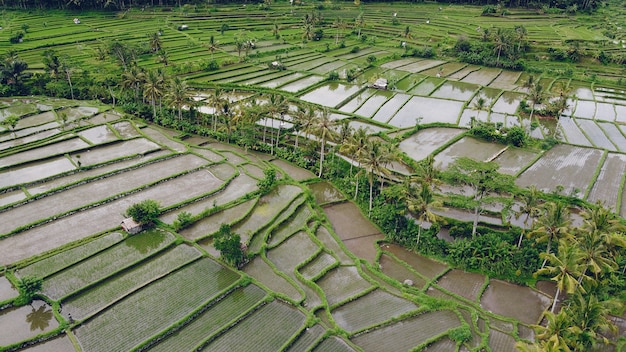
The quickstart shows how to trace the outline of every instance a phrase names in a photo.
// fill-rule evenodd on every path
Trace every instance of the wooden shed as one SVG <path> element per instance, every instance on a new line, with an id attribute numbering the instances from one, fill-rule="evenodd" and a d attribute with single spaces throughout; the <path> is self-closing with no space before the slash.
<path id="1" fill-rule="evenodd" d="M 136 234 L 142 231 L 142 226 L 141 224 L 136 222 L 133 218 L 125 218 L 121 223 L 121 225 L 122 229 L 130 234 Z"/>
<path id="2" fill-rule="evenodd" d="M 372 88 L 387 90 L 388 82 L 386 79 L 382 78 L 379 78 L 373 83 Z"/>

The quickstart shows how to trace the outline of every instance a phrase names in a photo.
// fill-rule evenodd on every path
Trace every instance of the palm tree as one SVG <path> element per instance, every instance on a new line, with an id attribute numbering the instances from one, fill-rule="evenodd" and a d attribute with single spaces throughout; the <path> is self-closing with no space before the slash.
<path id="1" fill-rule="evenodd" d="M 509 45 L 508 40 L 503 30 L 499 29 L 498 29 L 496 33 L 495 32 L 493 36 L 494 46 L 494 50 L 497 54 L 496 62 L 496 66 L 499 66 L 499 61 L 502 51 L 506 51 Z"/>
<path id="2" fill-rule="evenodd" d="M 213 60 L 213 55 L 215 51 L 219 48 L 218 42 L 215 39 L 213 35 L 212 34 L 209 38 L 209 41 L 207 45 L 207 48 L 211 54 L 211 60 Z"/>
<path id="3" fill-rule="evenodd" d="M 482 96 L 475 100 L 472 105 L 472 109 L 477 111 L 476 120 L 478 120 L 479 113 L 486 108 L 487 103 L 485 99 Z M 473 123 L 470 127 L 472 128 L 474 127 Z"/>
<path id="4" fill-rule="evenodd" d="M 364 14 L 361 12 L 355 19 L 355 23 L 354 25 L 357 29 L 357 39 L 361 39 L 361 32 L 363 27 L 365 27 L 365 23 Z"/>
<path id="5" fill-rule="evenodd" d="M 303 31 L 302 38 L 307 41 L 310 41 L 313 37 L 314 31 L 314 27 L 313 23 L 306 21 L 305 22 L 303 25 Z"/>
<path id="6" fill-rule="evenodd" d="M 596 294 L 592 293 L 585 295 L 578 291 L 571 300 L 571 304 L 567 312 L 571 319 L 573 326 L 569 329 L 572 333 L 572 337 L 577 350 L 584 351 L 595 350 L 598 342 L 609 343 L 604 335 L 608 333 L 617 334 L 618 330 L 616 326 L 609 317 L 612 311 L 620 311 L 623 304 L 613 299 L 604 301 L 600 300 Z"/>
<path id="7" fill-rule="evenodd" d="M 390 149 L 378 139 L 371 141 L 367 146 L 362 156 L 361 163 L 364 169 L 367 174 L 370 188 L 369 199 L 369 211 L 371 212 L 373 204 L 373 190 L 374 178 L 375 176 L 380 179 L 381 175 L 389 175 L 390 173 L 386 166 L 392 161 Z"/>
<path id="8" fill-rule="evenodd" d="M 352 176 L 352 173 L 354 162 L 360 162 L 360 157 L 365 149 L 368 143 L 368 137 L 367 128 L 361 126 L 355 131 L 354 131 L 340 147 L 340 152 L 348 156 L 352 159 L 350 163 L 350 176 Z M 359 163 L 356 167 L 360 167 Z M 358 186 L 358 178 L 357 180 L 357 188 Z"/>
<path id="9" fill-rule="evenodd" d="M 547 255 L 550 254 L 551 245 L 554 240 L 558 241 L 561 239 L 571 237 L 570 228 L 571 221 L 569 216 L 569 212 L 565 204 L 561 202 L 548 202 L 543 205 L 541 216 L 536 220 L 537 228 L 530 232 L 527 236 L 530 237 L 534 237 L 537 243 L 547 242 L 546 257 L 542 264 L 542 268 L 544 267 L 548 259 Z"/>
<path id="10" fill-rule="evenodd" d="M 162 97 L 164 93 L 164 87 L 163 76 L 156 70 L 152 70 L 147 72 L 145 76 L 144 89 L 144 98 L 149 99 L 151 104 L 153 108 L 153 119 L 156 119 L 156 101 Z"/>
<path id="11" fill-rule="evenodd" d="M 599 275 L 603 272 L 609 272 L 617 269 L 617 264 L 610 255 L 610 254 L 606 246 L 607 241 L 606 239 L 607 234 L 594 231 L 586 231 L 582 230 L 575 242 L 582 254 L 581 261 L 583 268 L 583 272 L 589 271 L 594 274 L 596 280 L 599 280 Z M 578 282 L 581 283 L 583 277 L 582 274 Z"/>
<path id="12" fill-rule="evenodd" d="M 417 175 L 412 177 L 412 181 L 427 185 L 429 187 L 434 190 L 439 190 L 439 186 L 442 182 L 439 178 L 439 170 L 435 166 L 435 161 L 434 157 L 431 153 L 428 157 L 420 162 L 416 171 Z"/>
<path id="13" fill-rule="evenodd" d="M 579 275 L 583 275 L 588 279 L 581 269 L 581 260 L 583 255 L 578 248 L 564 240 L 560 240 L 559 245 L 558 256 L 551 253 L 548 254 L 542 253 L 543 257 L 550 262 L 551 265 L 543 267 L 536 272 L 537 275 L 541 275 L 550 276 L 552 281 L 556 282 L 557 289 L 551 310 L 553 314 L 561 291 L 571 294 L 575 292 L 577 288 L 583 292 L 585 292 L 584 288 L 578 282 Z"/>
<path id="14" fill-rule="evenodd" d="M 311 130 L 313 134 L 317 136 L 321 140 L 320 161 L 320 166 L 319 170 L 318 177 L 321 177 L 323 170 L 323 164 L 325 152 L 325 146 L 327 141 L 333 141 L 337 133 L 334 129 L 336 121 L 331 119 L 328 110 L 324 109 L 321 116 L 316 117 L 315 121 L 311 126 Z"/>
<path id="15" fill-rule="evenodd" d="M 336 39 L 335 44 L 338 44 L 339 36 L 341 31 L 341 35 L 343 38 L 343 29 L 347 28 L 346 27 L 346 25 L 344 22 L 342 18 L 337 18 L 333 24 L 334 27 L 337 28 L 336 35 Z"/>
<path id="16" fill-rule="evenodd" d="M 169 104 L 170 104 L 177 108 L 178 112 L 178 116 L 179 120 L 182 120 L 182 106 L 189 106 L 193 103 L 193 99 L 191 97 L 189 93 L 187 83 L 178 77 L 174 77 L 170 82 L 168 87 L 168 91 L 166 94 L 166 98 Z"/>
<path id="17" fill-rule="evenodd" d="M 167 52 L 164 50 L 160 50 L 157 54 L 156 62 L 165 64 L 164 65 L 164 66 L 168 66 L 169 64 L 169 58 Z"/>
<path id="18" fill-rule="evenodd" d="M 149 35 L 149 46 L 151 50 L 151 51 L 155 53 L 160 51 L 162 48 L 162 42 L 160 36 L 158 32 L 156 32 Z"/>
<path id="19" fill-rule="evenodd" d="M 270 94 L 268 103 L 264 105 L 262 111 L 266 118 L 265 119 L 263 134 L 263 141 L 265 144 L 266 138 L 266 134 L 268 116 L 272 121 L 282 116 L 289 111 L 289 107 L 287 101 L 283 95 L 277 94 Z M 272 133 L 272 146 L 274 142 Z"/>
<path id="20" fill-rule="evenodd" d="M 546 352 L 550 351 L 559 352 L 568 352 L 572 351 L 569 347 L 571 334 L 569 330 L 571 324 L 569 316 L 562 310 L 559 314 L 555 314 L 552 312 L 545 312 L 544 317 L 547 322 L 546 326 L 538 325 L 532 325 L 531 327 L 535 330 L 536 334 L 537 344 L 539 348 L 526 350 L 522 349 L 520 351 L 527 351 Z"/>
<path id="21" fill-rule="evenodd" d="M 439 221 L 441 217 L 431 211 L 440 208 L 444 205 L 442 202 L 435 199 L 434 195 L 427 183 L 422 183 L 419 188 L 419 192 L 414 194 L 410 194 L 407 200 L 408 209 L 417 215 L 418 225 L 418 234 L 416 244 L 418 247 L 420 241 L 422 225 L 425 222 L 429 222 L 433 224 Z"/>
<path id="22" fill-rule="evenodd" d="M 602 203 L 598 201 L 595 206 L 587 209 L 581 214 L 584 219 L 582 229 L 593 232 L 609 233 L 612 232 L 625 232 L 626 227 L 620 223 L 615 214 L 610 209 L 605 207 Z"/>
<path id="23" fill-rule="evenodd" d="M 515 27 L 516 37 L 516 38 L 518 41 L 518 46 L 517 48 L 518 54 L 521 49 L 521 45 L 523 42 L 527 34 L 527 30 L 526 29 L 523 25 L 519 25 Z"/>
<path id="24" fill-rule="evenodd" d="M 299 140 L 299 132 L 300 130 L 305 132 L 305 138 L 309 139 L 308 138 L 310 127 L 315 119 L 316 117 L 315 110 L 312 106 L 306 107 L 307 106 L 298 105 L 297 110 L 294 115 L 294 126 L 297 126 L 296 133 L 295 148 L 299 147 L 298 146 Z"/>
<path id="25" fill-rule="evenodd" d="M 522 193 L 520 197 L 521 205 L 519 210 L 515 215 L 519 217 L 522 214 L 526 214 L 524 225 L 530 228 L 533 228 L 534 220 L 531 220 L 530 226 L 528 226 L 528 222 L 530 219 L 534 219 L 534 217 L 539 211 L 540 192 L 535 185 L 531 185 L 526 192 Z M 525 230 L 523 230 L 520 235 L 517 246 L 520 247 L 522 242 L 522 239 L 525 233 Z"/>
<path id="26" fill-rule="evenodd" d="M 144 72 L 140 69 L 135 66 L 128 70 L 122 73 L 122 90 L 126 88 L 133 89 L 135 98 L 135 100 L 138 100 L 139 92 L 145 81 L 146 76 Z"/>
<path id="27" fill-rule="evenodd" d="M 532 123 L 532 119 L 534 111 L 536 104 L 541 104 L 545 98 L 545 93 L 544 95 L 543 87 L 541 84 L 537 83 L 538 84 L 533 84 L 530 88 L 528 99 L 532 101 L 531 110 L 531 112 L 529 118 Z"/>

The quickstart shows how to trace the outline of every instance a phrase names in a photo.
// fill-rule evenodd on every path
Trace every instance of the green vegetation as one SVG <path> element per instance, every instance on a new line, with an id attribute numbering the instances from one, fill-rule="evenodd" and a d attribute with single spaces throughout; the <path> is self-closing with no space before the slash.
<path id="1" fill-rule="evenodd" d="M 131 205 L 126 211 L 127 216 L 132 217 L 134 221 L 141 224 L 146 227 L 150 227 L 154 225 L 154 224 L 161 212 L 160 207 L 158 202 L 154 200 L 148 199 L 135 204 Z"/>
<path id="2" fill-rule="evenodd" d="M 469 350 L 496 349 L 496 333 L 526 349 L 529 325 L 537 331 L 537 346 L 589 351 L 607 340 L 616 345 L 614 327 L 607 316 L 623 314 L 623 302 L 624 232 L 610 208 L 588 203 L 609 155 L 622 156 L 623 74 L 623 59 L 620 52 L 621 28 L 599 18 L 623 10 L 614 3 L 572 2 L 553 4 L 506 3 L 484 6 L 423 4 L 281 3 L 211 5 L 189 2 L 158 7 L 114 1 L 105 11 L 85 12 L 80 24 L 66 24 L 65 12 L 53 12 L 42 25 L 40 12 L 3 11 L 0 49 L 9 48 L 0 55 L 0 96 L 33 95 L 100 100 L 115 117 L 74 115 L 66 102 L 17 107 L 1 102 L 5 171 L 31 166 L 25 159 L 41 162 L 69 159 L 69 170 L 0 187 L 7 195 L 0 210 L 22 209 L 29 214 L 0 233 L 1 241 L 26 241 L 24 234 L 39 233 L 46 224 L 96 216 L 101 222 L 59 242 L 0 259 L 8 271 L 35 262 L 30 270 L 61 286 L 73 276 L 78 280 L 52 302 L 56 305 L 93 291 L 115 276 L 123 294 L 107 292 L 107 301 L 73 331 L 81 342 L 97 349 L 111 339 L 124 350 L 158 346 L 162 338 L 193 325 L 197 318 L 237 290 L 233 272 L 219 266 L 182 262 L 170 270 L 153 272 L 148 263 L 155 248 L 149 243 L 127 242 L 145 255 L 104 274 L 91 267 L 111 243 L 81 249 L 80 243 L 112 230 L 119 198 L 135 203 L 125 212 L 143 225 L 171 224 L 178 234 L 162 245 L 182 248 L 184 242 L 193 244 L 204 257 L 219 253 L 225 263 L 251 272 L 246 279 L 269 293 L 262 304 L 256 294 L 236 317 L 225 313 L 209 335 L 195 335 L 192 347 L 209 349 L 231 344 L 240 329 L 248 333 L 274 309 L 293 320 L 279 342 L 254 335 L 273 349 L 286 349 L 320 319 L 326 326 L 307 346 L 310 350 L 346 340 L 345 346 L 376 346 L 377 337 L 400 322 L 420 333 L 398 349 L 422 348 L 447 341 Z M 453 267 L 485 274 L 477 301 L 494 277 L 537 287 L 540 280 L 558 283 L 551 311 L 566 298 L 560 313 L 544 312 L 548 326 L 537 326 L 484 310 L 478 303 L 437 285 L 451 270 L 450 266 L 428 276 L 386 249 L 393 243 L 446 262 Z M 539 164 L 539 146 L 548 149 L 563 141 L 606 148 L 602 151 L 578 147 L 561 152 L 568 158 L 587 158 L 594 171 L 567 185 L 574 172 L 539 191 L 515 183 L 525 171 Z M 365 235 L 377 238 L 374 248 L 355 257 L 348 249 L 351 235 L 333 229 L 323 209 L 351 198 L 378 227 Z M 85 202 L 76 199 L 59 201 L 59 210 L 35 206 L 78 187 L 122 174 L 131 178 L 155 164 L 133 187 Z M 467 127 L 471 128 L 418 158 L 398 146 L 429 126 Z M 133 150 L 86 165 L 102 146 L 80 133 L 80 149 L 54 150 L 68 137 L 93 127 L 104 127 L 115 136 L 104 144 Z M 349 314 L 381 288 L 403 310 L 374 312 L 359 324 Z M 480 156 L 481 149 L 463 151 L 441 171 L 436 165 L 446 163 L 443 151 L 460 141 L 475 142 L 470 136 L 501 145 L 495 154 Z M 126 342 L 113 327 L 100 336 L 97 331 L 119 320 L 124 327 L 133 324 L 136 303 L 160 326 L 143 326 Z M 315 198 L 301 185 L 315 182 L 315 175 L 339 187 L 342 198 L 313 206 Z M 192 286 L 187 302 L 176 300 L 182 291 L 167 291 L 173 306 L 152 308 L 157 293 L 183 282 Z M 602 145 L 574 121 L 580 117 L 599 129 L 612 126 L 615 138 Z M 206 282 L 218 281 L 208 298 L 187 273 L 200 269 Z M 499 156 L 527 152 L 529 162 L 506 169 Z M 378 93 L 363 86 L 385 76 L 393 90 Z M 226 211 L 261 194 L 259 200 L 234 217 Z M 100 10 L 102 2 L 74 1 L 63 6 Z M 582 227 L 571 226 L 569 211 L 584 208 Z M 162 166 L 184 155 L 189 157 L 176 173 Z M 389 274 L 388 265 L 415 279 L 415 286 Z M 133 118 L 125 132 L 112 108 Z M 129 286 L 125 280 L 137 269 L 145 282 Z M 419 303 L 419 312 L 403 312 L 405 302 Z M 272 301 L 272 297 L 280 297 L 308 313 Z M 260 262 L 270 275 L 259 275 L 253 267 Z M 144 142 L 151 147 L 138 151 L 128 145 Z M 31 151 L 39 147 L 55 151 L 44 156 Z M 435 110 L 425 112 L 420 108 L 436 101 Z M 454 85 L 469 76 L 479 82 Z M 568 333 L 549 331 L 553 322 Z M 620 212 L 621 195 L 610 206 Z M 82 268 L 95 275 L 71 275 Z M 574 127 L 583 138 L 580 143 L 571 132 Z M 463 98 L 445 92 L 462 90 Z M 502 69 L 528 70 L 531 75 Z M 73 318 L 59 315 L 61 323 Z"/>
<path id="3" fill-rule="evenodd" d="M 20 279 L 17 284 L 17 287 L 21 295 L 15 300 L 15 304 L 19 306 L 24 305 L 31 303 L 33 299 L 41 290 L 43 286 L 43 280 L 40 278 L 29 276 L 27 276 Z"/>

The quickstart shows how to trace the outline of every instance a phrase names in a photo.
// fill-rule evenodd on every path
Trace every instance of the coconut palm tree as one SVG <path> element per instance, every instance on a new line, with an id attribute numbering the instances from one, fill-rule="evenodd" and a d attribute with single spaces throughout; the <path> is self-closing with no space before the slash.
<path id="1" fill-rule="evenodd" d="M 178 112 L 178 116 L 179 120 L 182 120 L 182 107 L 186 106 L 190 107 L 193 103 L 193 100 L 190 95 L 186 81 L 182 80 L 178 77 L 174 77 L 169 83 L 168 88 L 166 95 L 166 99 L 169 104 L 177 108 Z"/>
<path id="2" fill-rule="evenodd" d="M 345 142 L 341 144 L 339 151 L 344 154 L 348 156 L 352 159 L 350 163 L 350 176 L 352 176 L 352 173 L 354 162 L 360 163 L 360 157 L 365 149 L 368 143 L 368 138 L 367 128 L 361 126 L 356 130 L 347 138 Z M 359 163 L 356 167 L 360 167 Z M 358 185 L 358 178 L 357 183 Z"/>
<path id="3" fill-rule="evenodd" d="M 534 84 L 530 87 L 528 99 L 532 101 L 531 108 L 531 112 L 529 118 L 532 121 L 533 114 L 536 106 L 536 104 L 540 104 L 544 101 L 545 97 L 545 93 L 544 92 L 543 87 L 541 84 L 537 83 L 538 84 Z"/>
<path id="4" fill-rule="evenodd" d="M 573 343 L 577 350 L 582 351 L 596 350 L 598 343 L 601 342 L 608 345 L 608 341 L 605 337 L 607 333 L 617 334 L 618 330 L 616 326 L 609 317 L 612 311 L 620 311 L 623 303 L 613 299 L 603 301 L 599 299 L 597 295 L 593 293 L 583 295 L 582 292 L 578 292 L 570 300 L 571 304 L 566 312 L 570 317 L 572 324 L 569 330 L 572 332 Z"/>
<path id="5" fill-rule="evenodd" d="M 481 111 L 485 110 L 485 109 L 487 105 L 486 99 L 481 96 L 472 103 L 472 109 L 477 111 L 476 120 L 478 120 L 478 117 Z M 471 124 L 470 128 L 473 128 L 474 126 L 475 125 Z"/>
<path id="6" fill-rule="evenodd" d="M 122 73 L 122 90 L 127 89 L 125 88 L 132 89 L 134 92 L 135 100 L 138 101 L 139 93 L 145 81 L 146 76 L 144 71 L 134 65 L 131 69 L 126 71 Z"/>
<path id="7" fill-rule="evenodd" d="M 213 35 L 211 35 L 207 44 L 207 48 L 211 54 L 211 60 L 213 60 L 213 56 L 214 52 L 218 50 L 219 46 Z"/>
<path id="8" fill-rule="evenodd" d="M 526 214 L 524 221 L 524 225 L 530 228 L 533 228 L 534 222 L 534 218 L 539 212 L 540 193 L 535 185 L 531 185 L 526 192 L 522 193 L 519 198 L 521 203 L 519 211 L 516 212 L 516 216 L 521 216 L 522 214 Z M 523 230 L 520 235 L 517 246 L 520 247 L 522 242 L 523 237 L 525 233 L 525 230 Z M 529 226 L 528 221 L 531 220 Z"/>
<path id="9" fill-rule="evenodd" d="M 433 190 L 439 190 L 439 186 L 442 182 L 439 176 L 439 171 L 435 165 L 435 161 L 434 157 L 431 153 L 427 158 L 419 162 L 416 172 L 417 175 L 412 177 L 412 181 L 427 185 L 429 187 Z"/>
<path id="10" fill-rule="evenodd" d="M 297 126 L 296 133 L 295 148 L 298 149 L 299 137 L 299 131 L 305 131 L 305 138 L 308 139 L 310 128 L 312 124 L 316 117 L 315 110 L 312 106 L 308 106 L 298 105 L 297 109 L 294 115 L 294 126 Z"/>
<path id="11" fill-rule="evenodd" d="M 582 254 L 581 260 L 581 264 L 583 267 L 583 272 L 589 271 L 594 274 L 595 279 L 598 280 L 601 273 L 605 272 L 609 272 L 617 269 L 617 263 L 611 256 L 606 245 L 607 241 L 606 238 L 608 234 L 594 231 L 586 231 L 582 230 L 576 238 L 575 242 Z M 583 276 L 581 276 L 578 283 L 581 283 Z"/>
<path id="12" fill-rule="evenodd" d="M 377 139 L 370 141 L 363 154 L 361 160 L 361 164 L 367 174 L 370 188 L 369 189 L 369 211 L 371 212 L 373 204 L 373 192 L 374 178 L 376 177 L 380 179 L 382 176 L 389 175 L 390 171 L 386 167 L 392 160 L 391 152 L 387 145 Z"/>
<path id="13" fill-rule="evenodd" d="M 541 325 L 532 325 L 531 327 L 535 330 L 537 342 L 534 344 L 526 345 L 529 349 L 520 348 L 520 351 L 537 352 L 570 352 L 571 350 L 569 346 L 571 334 L 569 330 L 571 324 L 569 316 L 562 310 L 559 314 L 555 314 L 552 312 L 545 312 L 544 317 L 547 322 L 545 326 Z"/>
<path id="14" fill-rule="evenodd" d="M 324 109 L 321 115 L 316 117 L 310 128 L 313 134 L 317 136 L 320 140 L 321 149 L 320 152 L 320 166 L 319 170 L 318 177 L 321 177 L 323 170 L 323 164 L 325 153 L 325 147 L 327 141 L 333 141 L 336 137 L 337 133 L 335 130 L 336 121 L 331 119 L 328 110 Z"/>
<path id="15" fill-rule="evenodd" d="M 434 194 L 427 183 L 422 183 L 419 188 L 419 192 L 410 194 L 407 200 L 407 204 L 409 211 L 416 214 L 419 222 L 418 227 L 418 234 L 416 244 L 416 246 L 419 246 L 421 235 L 422 224 L 425 222 L 429 222 L 433 224 L 440 221 L 441 217 L 432 211 L 442 207 L 443 203 L 440 201 L 435 199 Z"/>
<path id="16" fill-rule="evenodd" d="M 547 242 L 546 256 L 542 264 L 542 268 L 544 267 L 548 259 L 547 255 L 551 254 L 550 253 L 552 241 L 558 241 L 565 238 L 571 238 L 571 231 L 570 227 L 571 221 L 569 216 L 569 212 L 565 204 L 561 202 L 548 202 L 543 205 L 541 209 L 542 213 L 536 221 L 537 228 L 526 235 L 534 238 L 537 243 Z"/>
<path id="17" fill-rule="evenodd" d="M 552 306 L 551 311 L 553 314 L 559 298 L 561 291 L 572 294 L 578 289 L 585 293 L 583 286 L 579 284 L 579 276 L 584 275 L 586 279 L 590 279 L 584 273 L 580 263 L 583 255 L 576 246 L 565 240 L 561 240 L 559 243 L 558 256 L 551 253 L 542 253 L 542 256 L 551 264 L 540 269 L 535 273 L 538 275 L 551 276 L 551 280 L 556 282 L 557 289 Z"/>
<path id="18" fill-rule="evenodd" d="M 149 44 L 150 50 L 154 53 L 159 52 L 162 48 L 162 42 L 160 36 L 158 32 L 156 32 L 149 35 Z"/>
<path id="19" fill-rule="evenodd" d="M 153 108 L 153 119 L 156 119 L 156 105 L 157 99 L 159 99 L 163 96 L 164 92 L 164 82 L 163 77 L 158 70 L 152 70 L 147 72 L 145 76 L 145 80 L 143 85 L 144 91 L 144 98 L 149 99 L 150 102 Z"/>
<path id="20" fill-rule="evenodd" d="M 357 39 L 361 39 L 361 32 L 362 30 L 366 25 L 363 12 L 362 12 L 355 18 L 355 22 L 354 25 L 356 29 L 357 27 Z"/>

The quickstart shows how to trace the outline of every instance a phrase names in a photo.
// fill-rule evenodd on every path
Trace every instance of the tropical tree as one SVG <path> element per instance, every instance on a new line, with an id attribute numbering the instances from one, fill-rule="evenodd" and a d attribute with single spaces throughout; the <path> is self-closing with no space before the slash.
<path id="1" fill-rule="evenodd" d="M 165 96 L 168 103 L 178 109 L 178 119 L 182 121 L 182 108 L 185 106 L 191 107 L 194 101 L 189 93 L 188 87 L 186 81 L 182 80 L 178 77 L 174 77 L 169 83 L 167 92 Z"/>
<path id="2" fill-rule="evenodd" d="M 617 264 L 610 255 L 606 245 L 607 241 L 605 238 L 609 235 L 602 232 L 581 230 L 576 237 L 575 242 L 582 254 L 581 259 L 581 264 L 583 267 L 583 272 L 589 271 L 594 274 L 595 279 L 598 280 L 601 273 L 605 272 L 609 272 L 617 269 Z M 579 284 L 582 280 L 583 276 L 581 275 L 579 280 Z"/>
<path id="3" fill-rule="evenodd" d="M 531 112 L 529 118 L 532 121 L 533 114 L 536 106 L 536 104 L 540 104 L 544 101 L 545 97 L 545 95 L 543 87 L 540 83 L 535 83 L 537 84 L 534 84 L 530 87 L 528 99 L 532 101 L 531 108 Z"/>
<path id="4" fill-rule="evenodd" d="M 122 77 L 121 88 L 123 90 L 128 88 L 133 90 L 134 94 L 135 100 L 138 100 L 139 93 L 145 81 L 146 76 L 144 71 L 139 68 L 135 66 L 129 70 L 122 73 Z"/>
<path id="5" fill-rule="evenodd" d="M 46 70 L 50 75 L 50 76 L 54 78 L 58 77 L 60 71 L 61 63 L 58 54 L 54 49 L 48 49 L 43 52 L 43 57 L 42 61 L 44 65 Z"/>
<path id="6" fill-rule="evenodd" d="M 214 237 L 213 245 L 220 253 L 221 258 L 226 262 L 231 265 L 238 267 L 245 261 L 245 256 L 244 245 L 242 244 L 240 235 L 232 232 L 230 225 L 226 224 L 222 224 L 216 235 Z"/>
<path id="7" fill-rule="evenodd" d="M 535 223 L 538 226 L 526 236 L 533 237 L 537 243 L 547 242 L 546 256 L 542 264 L 542 268 L 544 267 L 548 259 L 547 255 L 551 254 L 550 252 L 552 242 L 567 238 L 571 238 L 571 229 L 570 227 L 571 221 L 568 210 L 565 204 L 561 202 L 546 202 L 541 208 L 541 214 L 537 219 Z"/>
<path id="8" fill-rule="evenodd" d="M 472 237 L 475 237 L 479 217 L 481 213 L 483 200 L 491 192 L 503 191 L 509 189 L 513 184 L 513 178 L 508 175 L 503 175 L 498 173 L 499 165 L 494 162 L 484 162 L 478 161 L 465 157 L 461 157 L 454 162 L 446 172 L 446 177 L 454 183 L 458 183 L 466 185 L 472 188 L 473 192 L 474 212 L 474 218 L 472 230 Z"/>
<path id="9" fill-rule="evenodd" d="M 439 186 L 442 182 L 440 178 L 440 172 L 435 165 L 435 161 L 434 157 L 431 153 L 430 155 L 420 162 L 419 162 L 417 166 L 416 175 L 412 177 L 412 181 L 424 184 L 429 187 L 433 190 L 439 190 Z"/>
<path id="10" fill-rule="evenodd" d="M 556 282 L 557 289 L 552 306 L 550 311 L 553 313 L 562 291 L 572 295 L 578 288 L 581 292 L 585 292 L 584 287 L 578 283 L 579 275 L 584 275 L 588 279 L 582 271 L 581 263 L 582 254 L 578 248 L 565 240 L 559 241 L 558 255 L 542 253 L 542 256 L 551 264 L 538 270 L 536 273 L 538 275 L 551 277 L 551 280 Z"/>
<path id="11" fill-rule="evenodd" d="M 485 99 L 481 96 L 472 103 L 472 109 L 476 111 L 478 111 L 477 112 L 475 120 L 471 120 L 473 121 L 478 120 L 480 112 L 486 109 L 487 103 Z M 474 123 L 472 123 L 470 127 L 470 128 L 474 128 Z"/>
<path id="12" fill-rule="evenodd" d="M 340 33 L 343 38 L 343 30 L 346 28 L 346 24 L 341 17 L 339 17 L 334 21 L 333 26 L 337 29 L 336 32 L 336 39 L 335 44 L 338 44 Z"/>
<path id="13" fill-rule="evenodd" d="M 211 54 L 211 59 L 213 59 L 213 55 L 215 51 L 217 51 L 219 47 L 218 43 L 213 35 L 211 35 L 207 44 L 207 48 Z"/>
<path id="14" fill-rule="evenodd" d="M 520 209 L 516 212 L 516 216 L 520 216 L 525 213 L 524 225 L 532 229 L 534 224 L 534 217 L 539 213 L 540 197 L 540 192 L 535 185 L 531 185 L 526 192 L 521 193 L 519 197 L 520 205 Z M 525 234 L 525 228 L 521 233 L 517 245 L 518 249 L 521 246 L 522 240 Z M 528 223 L 530 219 L 530 227 Z"/>
<path id="15" fill-rule="evenodd" d="M 158 32 L 156 32 L 149 35 L 149 43 L 150 50 L 154 53 L 159 52 L 162 48 L 162 43 L 160 35 Z"/>
<path id="16" fill-rule="evenodd" d="M 16 115 L 8 115 L 4 120 L 0 121 L 0 125 L 10 129 L 14 136 L 15 138 L 15 129 L 18 123 L 19 123 L 20 117 Z"/>
<path id="17" fill-rule="evenodd" d="M 425 221 L 434 224 L 442 219 L 439 215 L 435 214 L 432 210 L 439 209 L 444 205 L 441 201 L 435 199 L 434 194 L 431 190 L 429 185 L 422 182 L 417 193 L 411 193 L 407 200 L 407 204 L 409 211 L 416 214 L 418 222 L 418 234 L 416 244 L 418 247 L 420 242 L 422 225 Z"/>
<path id="18" fill-rule="evenodd" d="M 323 165 L 325 153 L 325 147 L 327 141 L 333 141 L 336 137 L 337 133 L 335 130 L 336 121 L 331 119 L 329 113 L 327 109 L 323 109 L 322 114 L 316 117 L 313 123 L 310 127 L 312 133 L 318 137 L 320 141 L 320 166 L 318 174 L 318 177 L 321 177 L 323 170 Z"/>
<path id="19" fill-rule="evenodd" d="M 137 223 L 141 223 L 145 227 L 149 227 L 153 225 L 156 221 L 161 213 L 160 206 L 158 202 L 152 199 L 149 199 L 133 204 L 127 208 L 126 212 L 126 216 L 133 218 Z"/>
<path id="20" fill-rule="evenodd" d="M 350 164 L 350 176 L 352 176 L 353 166 L 356 161 L 358 163 L 357 167 L 360 167 L 360 159 L 368 144 L 368 129 L 361 126 L 351 134 L 341 145 L 339 151 L 345 154 L 351 159 Z M 355 198 L 358 191 L 358 178 L 357 180 L 357 192 L 355 192 Z"/>
<path id="21" fill-rule="evenodd" d="M 590 293 L 585 295 L 579 290 L 572 298 L 566 312 L 570 317 L 572 324 L 569 330 L 572 332 L 572 344 L 577 351 L 586 351 L 597 350 L 599 343 L 608 344 L 609 340 L 605 337 L 610 333 L 615 335 L 619 332 L 617 327 L 610 318 L 610 313 L 622 310 L 623 303 L 613 299 L 605 300 L 600 300 L 596 294 Z"/>
<path id="22" fill-rule="evenodd" d="M 392 152 L 388 146 L 379 140 L 375 139 L 370 141 L 363 153 L 361 159 L 361 164 L 367 175 L 369 183 L 369 211 L 371 212 L 373 205 L 373 186 L 375 177 L 379 179 L 383 176 L 389 175 L 390 171 L 387 169 L 387 165 L 392 161 Z"/>
<path id="23" fill-rule="evenodd" d="M 526 345 L 529 349 L 520 348 L 521 351 L 553 352 L 570 352 L 571 350 L 569 346 L 570 342 L 570 319 L 564 310 L 556 314 L 549 312 L 545 312 L 544 317 L 547 322 L 545 326 L 541 325 L 533 325 L 531 326 L 535 331 L 538 342 L 534 344 Z"/>
<path id="24" fill-rule="evenodd" d="M 144 98 L 149 99 L 153 109 L 153 119 L 156 119 L 156 104 L 157 100 L 161 98 L 164 94 L 164 78 L 161 73 L 157 70 L 151 70 L 146 72 L 143 90 Z"/>
<path id="25" fill-rule="evenodd" d="M 366 25 L 363 12 L 362 12 L 355 18 L 355 22 L 354 25 L 357 30 L 357 39 L 361 39 L 361 34 L 362 30 Z"/>

